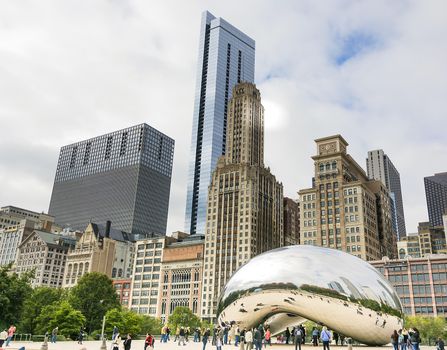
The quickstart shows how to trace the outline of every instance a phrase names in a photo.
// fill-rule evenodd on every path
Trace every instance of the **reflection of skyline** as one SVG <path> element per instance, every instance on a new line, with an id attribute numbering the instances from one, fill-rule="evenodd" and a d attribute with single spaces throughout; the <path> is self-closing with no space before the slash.
<path id="1" fill-rule="evenodd" d="M 237 271 L 230 279 L 222 292 L 222 298 L 226 297 L 233 292 L 246 290 L 270 283 L 278 283 L 293 284 L 299 287 L 304 284 L 317 286 L 323 288 L 328 288 L 346 295 L 350 294 L 355 298 L 365 298 L 374 300 L 379 303 L 383 302 L 395 309 L 401 309 L 400 303 L 392 287 L 385 281 L 380 280 L 385 278 L 380 275 L 376 269 L 366 262 L 352 255 L 333 249 L 310 246 L 289 246 L 263 253 L 255 257 Z"/>

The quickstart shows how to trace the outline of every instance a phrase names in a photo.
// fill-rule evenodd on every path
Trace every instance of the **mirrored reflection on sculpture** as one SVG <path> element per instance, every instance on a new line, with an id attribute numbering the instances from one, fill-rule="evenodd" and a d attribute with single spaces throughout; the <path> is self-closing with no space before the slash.
<path id="1" fill-rule="evenodd" d="M 273 334 L 284 331 L 287 326 L 291 327 L 308 320 L 324 325 L 333 330 L 367 345 L 383 345 L 389 343 L 393 330 L 402 328 L 402 307 L 398 296 L 388 281 L 372 266 L 359 258 L 335 249 L 301 245 L 280 248 L 272 250 L 255 257 L 237 271 L 228 282 L 222 292 L 218 307 L 219 323 L 229 324 L 235 322 L 241 327 L 251 328 L 262 323 L 268 324 Z"/>

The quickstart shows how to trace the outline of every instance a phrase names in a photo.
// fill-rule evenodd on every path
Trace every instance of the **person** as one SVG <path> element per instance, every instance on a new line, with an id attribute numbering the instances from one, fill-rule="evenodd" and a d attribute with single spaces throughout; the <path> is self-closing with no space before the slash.
<path id="1" fill-rule="evenodd" d="M 295 349 L 296 350 L 298 349 L 301 350 L 302 338 L 303 334 L 302 333 L 301 327 L 297 326 L 299 327 L 295 327 L 294 339 Z"/>
<path id="2" fill-rule="evenodd" d="M 289 326 L 288 328 L 287 326 L 285 332 L 286 344 L 289 344 L 290 334 Z"/>
<path id="3" fill-rule="evenodd" d="M 207 345 L 210 334 L 210 328 L 207 328 L 205 332 L 203 333 L 202 340 L 203 346 L 203 350 L 205 350 L 206 346 Z"/>
<path id="4" fill-rule="evenodd" d="M 0 347 L 1 349 L 8 336 L 7 330 L 5 329 L 1 332 L 0 333 Z"/>
<path id="5" fill-rule="evenodd" d="M 194 329 L 193 338 L 193 342 L 198 342 L 198 337 L 199 339 L 198 332 L 198 328 L 196 328 Z"/>
<path id="6" fill-rule="evenodd" d="M 330 350 L 330 348 L 329 346 L 332 336 L 331 332 L 328 330 L 326 326 L 324 326 L 320 336 L 321 339 L 323 344 L 323 350 Z"/>
<path id="7" fill-rule="evenodd" d="M 406 328 L 405 327 L 402 329 L 402 333 L 404 340 L 403 338 L 403 342 L 405 343 L 404 347 L 405 345 L 405 350 L 408 348 L 409 341 L 408 332 Z"/>
<path id="8" fill-rule="evenodd" d="M 305 328 L 302 324 L 298 327 L 300 327 L 302 335 L 302 344 L 305 344 L 306 333 L 306 329 Z"/>
<path id="9" fill-rule="evenodd" d="M 252 350 L 253 340 L 253 334 L 251 329 L 248 329 L 245 333 L 245 344 L 246 342 L 245 350 Z"/>
<path id="10" fill-rule="evenodd" d="M 112 341 L 114 340 L 116 336 L 119 332 L 117 327 L 115 325 L 113 328 L 112 337 Z"/>
<path id="11" fill-rule="evenodd" d="M 394 350 L 400 350 L 398 349 L 399 345 L 399 335 L 397 331 L 395 330 L 394 330 L 390 338 L 391 338 L 391 342 Z"/>
<path id="12" fill-rule="evenodd" d="M 438 340 L 437 340 L 435 345 L 437 346 L 437 350 L 445 350 L 445 345 L 443 340 L 439 337 Z"/>
<path id="13" fill-rule="evenodd" d="M 268 343 L 271 347 L 271 335 L 270 328 L 268 327 L 265 333 L 264 340 L 264 345 L 265 349 Z"/>
<path id="14" fill-rule="evenodd" d="M 245 335 L 247 331 L 244 327 L 240 333 L 239 344 L 239 350 L 244 350 L 245 344 Z"/>
<path id="15" fill-rule="evenodd" d="M 313 346 L 318 346 L 318 342 L 319 332 L 317 328 L 315 327 L 313 327 L 312 332 L 312 340 Z"/>
<path id="16" fill-rule="evenodd" d="M 224 333 L 218 332 L 216 338 L 215 344 L 216 346 L 216 350 L 221 350 L 222 348 L 223 343 L 221 335 Z"/>
<path id="17" fill-rule="evenodd" d="M 254 333 L 253 340 L 254 345 L 256 350 L 261 350 L 262 346 L 261 341 L 262 343 L 262 335 L 260 329 L 258 328 L 260 327 L 256 328 Z"/>
<path id="18" fill-rule="evenodd" d="M 345 345 L 345 335 L 341 334 L 340 337 L 340 344 L 341 346 Z"/>
<path id="19" fill-rule="evenodd" d="M 7 332 L 8 334 L 6 341 L 5 347 L 8 347 L 10 343 L 11 342 L 15 332 L 16 332 L 16 327 L 13 325 L 11 325 L 8 330 Z"/>
<path id="20" fill-rule="evenodd" d="M 166 342 L 166 330 L 167 326 L 165 325 L 164 325 L 161 330 L 161 342 Z"/>
<path id="21" fill-rule="evenodd" d="M 229 333 L 228 327 L 224 327 L 223 332 L 223 341 L 224 345 L 227 345 L 228 343 L 228 331 Z"/>
<path id="22" fill-rule="evenodd" d="M 409 333 L 409 339 L 413 350 L 419 350 L 419 346 L 420 342 L 421 341 L 419 332 L 417 328 L 412 328 L 414 329 L 410 329 L 408 333 Z"/>
<path id="23" fill-rule="evenodd" d="M 239 345 L 240 339 L 240 331 L 239 327 L 236 327 L 235 334 L 235 346 L 237 347 Z"/>
<path id="24" fill-rule="evenodd" d="M 185 338 L 185 329 L 182 327 L 180 327 L 179 335 L 178 346 L 180 346 L 180 343 L 183 343 L 184 347 L 186 345 Z"/>
<path id="25" fill-rule="evenodd" d="M 339 334 L 337 332 L 333 332 L 333 336 L 335 343 L 335 345 L 338 345 L 339 338 Z"/>
<path id="26" fill-rule="evenodd" d="M 148 349 L 146 348 L 149 347 L 154 348 L 154 338 L 151 334 L 147 333 L 146 336 L 144 346 L 144 350 Z"/>
<path id="27" fill-rule="evenodd" d="M 166 330 L 166 341 L 170 341 L 170 335 L 171 331 L 169 327 L 167 325 Z"/>
<path id="28" fill-rule="evenodd" d="M 131 349 L 131 345 L 132 339 L 130 334 L 128 334 L 126 339 L 125 339 L 123 343 L 124 347 L 124 350 L 129 350 Z"/>
<path id="29" fill-rule="evenodd" d="M 177 342 L 179 338 L 180 331 L 180 327 L 178 326 L 176 330 L 174 341 L 175 342 Z"/>
<path id="30" fill-rule="evenodd" d="M 228 344 L 231 345 L 233 340 L 234 340 L 235 336 L 236 327 L 235 325 L 231 325 L 229 330 L 228 337 Z"/>
<path id="31" fill-rule="evenodd" d="M 186 342 L 189 342 L 190 328 L 188 327 L 186 327 L 185 332 L 185 338 Z"/>
<path id="32" fill-rule="evenodd" d="M 406 342 L 405 342 L 402 329 L 399 329 L 398 334 L 398 342 L 400 350 L 406 350 Z"/>
<path id="33" fill-rule="evenodd" d="M 82 344 L 83 339 L 84 335 L 83 327 L 81 327 L 80 330 L 78 337 L 78 344 Z"/>
<path id="34" fill-rule="evenodd" d="M 51 339 L 51 343 L 56 343 L 58 331 L 58 327 L 55 327 L 52 331 Z"/>
<path id="35" fill-rule="evenodd" d="M 121 338 L 119 332 L 118 332 L 115 337 L 112 343 L 112 350 L 119 350 L 120 348 L 121 342 Z"/>

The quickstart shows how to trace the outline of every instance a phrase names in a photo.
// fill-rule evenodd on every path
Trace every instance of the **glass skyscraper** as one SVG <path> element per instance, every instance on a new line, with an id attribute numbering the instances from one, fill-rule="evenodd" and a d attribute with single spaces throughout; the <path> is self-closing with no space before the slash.
<path id="1" fill-rule="evenodd" d="M 255 41 L 221 18 L 217 18 L 207 11 L 202 16 L 197 73 L 189 170 L 188 177 L 187 198 L 185 216 L 185 231 L 192 234 L 205 232 L 208 187 L 219 157 L 225 154 L 227 118 L 227 106 L 234 86 L 239 82 L 254 82 L 255 54 Z"/>
<path id="2" fill-rule="evenodd" d="M 165 234 L 166 230 L 174 148 L 174 140 L 146 124 L 142 124 L 62 147 L 60 152 L 49 210 L 58 224 L 76 229 L 84 229 L 89 222 L 104 223 L 110 219 L 114 228 L 137 235 L 150 233 Z"/>
<path id="3" fill-rule="evenodd" d="M 424 180 L 428 213 L 430 224 L 433 226 L 443 226 L 443 214 L 447 212 L 447 172 L 443 173 L 438 173 L 432 176 L 425 177 Z"/>

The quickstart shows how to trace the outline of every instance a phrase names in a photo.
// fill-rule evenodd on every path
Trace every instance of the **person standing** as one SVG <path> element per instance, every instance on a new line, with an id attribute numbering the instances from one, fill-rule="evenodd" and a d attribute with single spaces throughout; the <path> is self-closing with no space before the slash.
<path id="1" fill-rule="evenodd" d="M 239 345 L 240 339 L 240 328 L 236 326 L 235 335 L 235 346 L 237 347 Z"/>
<path id="2" fill-rule="evenodd" d="M 435 345 L 437 346 L 437 350 L 445 350 L 445 345 L 443 340 L 439 337 L 438 340 L 437 340 Z"/>
<path id="3" fill-rule="evenodd" d="M 114 340 L 116 336 L 119 332 L 117 327 L 115 325 L 113 328 L 112 337 L 112 341 Z"/>
<path id="4" fill-rule="evenodd" d="M 320 336 L 321 339 L 323 344 L 323 350 L 330 350 L 330 349 L 329 345 L 332 337 L 332 335 L 331 331 L 328 330 L 326 326 L 324 326 Z"/>
<path id="5" fill-rule="evenodd" d="M 301 327 L 295 327 L 294 339 L 295 349 L 296 350 L 301 350 L 302 338 L 303 334 L 302 333 Z"/>
<path id="6" fill-rule="evenodd" d="M 245 340 L 246 328 L 244 328 L 244 330 L 243 328 L 241 332 L 240 330 L 239 341 L 239 350 L 244 350 L 245 344 Z"/>
<path id="7" fill-rule="evenodd" d="M 302 335 L 302 344 L 305 344 L 306 333 L 306 329 L 305 328 L 301 323 L 300 327 Z"/>
<path id="8" fill-rule="evenodd" d="M 171 331 L 168 325 L 166 328 L 166 341 L 170 341 L 170 333 Z"/>
<path id="9" fill-rule="evenodd" d="M 290 335 L 290 331 L 288 327 L 287 326 L 285 332 L 286 344 L 289 344 Z"/>
<path id="10" fill-rule="evenodd" d="M 144 350 L 146 350 L 148 346 L 149 347 L 153 348 L 154 346 L 154 338 L 151 334 L 147 333 L 146 336 L 144 346 Z"/>
<path id="11" fill-rule="evenodd" d="M 180 327 L 179 336 L 178 345 L 179 347 L 181 342 L 182 343 L 184 347 L 186 345 L 185 338 L 185 329 L 182 327 Z"/>
<path id="12" fill-rule="evenodd" d="M 0 347 L 1 349 L 8 336 L 8 333 L 5 328 L 1 333 L 0 331 Z"/>
<path id="13" fill-rule="evenodd" d="M 411 345 L 413 350 L 419 350 L 419 345 L 421 341 L 419 332 L 417 328 L 412 328 L 414 329 L 410 329 L 408 333 L 409 333 L 409 337 Z"/>
<path id="14" fill-rule="evenodd" d="M 83 327 L 81 327 L 80 330 L 78 337 L 78 344 L 82 344 L 84 335 Z"/>
<path id="15" fill-rule="evenodd" d="M 245 344 L 246 342 L 245 350 L 252 350 L 253 340 L 253 334 L 251 329 L 250 329 L 245 332 Z"/>
<path id="16" fill-rule="evenodd" d="M 128 334 L 126 339 L 125 339 L 123 343 L 124 347 L 124 350 L 129 350 L 131 349 L 131 345 L 132 339 L 130 334 Z"/>
<path id="17" fill-rule="evenodd" d="M 394 350 L 398 350 L 399 344 L 399 335 L 397 331 L 395 330 L 394 330 L 390 338 L 391 338 L 391 342 Z"/>
<path id="18" fill-rule="evenodd" d="M 255 329 L 253 337 L 253 341 L 256 350 L 261 350 L 262 346 L 262 335 L 260 330 L 259 327 Z"/>
<path id="19" fill-rule="evenodd" d="M 225 326 L 223 330 L 223 341 L 224 345 L 227 345 L 228 343 L 228 333 L 229 331 L 227 326 Z"/>
<path id="20" fill-rule="evenodd" d="M 51 343 L 56 343 L 58 331 L 58 327 L 56 327 L 52 330 Z"/>
<path id="21" fill-rule="evenodd" d="M 216 344 L 216 350 L 222 350 L 223 340 L 224 331 L 219 331 L 219 329 L 216 335 L 215 346 Z"/>
<path id="22" fill-rule="evenodd" d="M 114 340 L 113 339 L 112 345 L 112 349 L 115 350 L 119 350 L 121 343 L 121 338 L 119 333 L 117 333 Z"/>
<path id="23" fill-rule="evenodd" d="M 207 345 L 210 334 L 210 330 L 208 327 L 207 330 L 203 333 L 202 340 L 203 346 L 202 350 L 205 350 L 206 346 Z"/>
<path id="24" fill-rule="evenodd" d="M 312 340 L 313 346 L 318 346 L 319 331 L 318 330 L 316 327 L 313 327 L 312 334 Z"/>
<path id="25" fill-rule="evenodd" d="M 13 325 L 11 325 L 8 330 L 7 332 L 8 334 L 6 341 L 5 347 L 8 347 L 16 331 L 16 327 Z"/>
<path id="26" fill-rule="evenodd" d="M 269 328 L 268 327 L 265 333 L 264 339 L 264 343 L 265 349 L 268 343 L 271 347 L 271 333 Z"/>
<path id="27" fill-rule="evenodd" d="M 336 344 L 338 347 L 339 336 L 340 335 L 336 332 L 333 332 L 333 337 L 335 342 L 335 346 Z"/>

